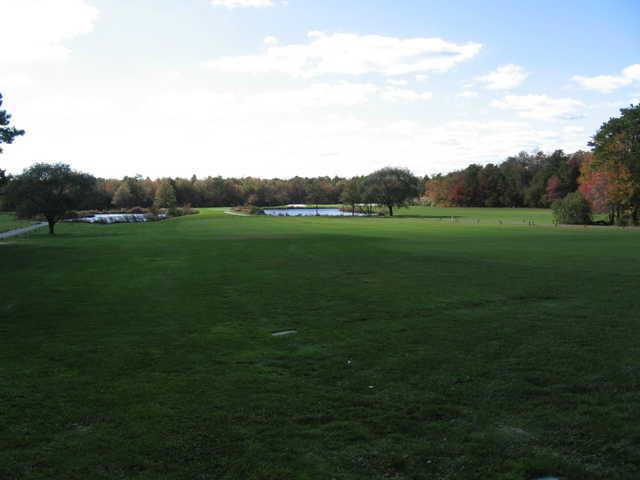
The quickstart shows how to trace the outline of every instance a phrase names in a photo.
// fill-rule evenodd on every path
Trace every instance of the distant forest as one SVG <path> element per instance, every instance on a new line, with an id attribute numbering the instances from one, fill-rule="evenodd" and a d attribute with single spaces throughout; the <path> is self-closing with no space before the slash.
<path id="1" fill-rule="evenodd" d="M 577 191 L 582 169 L 592 165 L 592 153 L 580 151 L 572 154 L 565 154 L 561 149 L 549 154 L 539 153 L 531 154 L 522 152 L 516 156 L 510 157 L 498 165 L 490 164 L 484 166 L 472 164 L 465 169 L 444 175 L 438 175 L 426 180 L 423 198 L 428 204 L 441 206 L 482 207 L 518 207 L 547 208 L 556 200 L 563 198 L 569 193 Z"/>
<path id="2" fill-rule="evenodd" d="M 331 204 L 352 203 L 344 197 L 354 194 L 353 184 L 363 182 L 366 177 L 343 178 L 339 177 L 329 177 L 277 179 L 207 177 L 202 179 L 194 177 L 153 179 L 137 176 L 120 179 L 97 179 L 95 192 L 85 201 L 84 209 L 107 210 L 113 208 L 151 207 L 159 196 L 174 196 L 178 205 L 190 204 L 195 207 L 235 206 L 246 205 L 268 206 L 311 203 Z M 577 190 L 581 165 L 591 157 L 590 153 L 582 152 L 567 155 L 559 150 L 550 155 L 521 153 L 498 165 L 471 165 L 464 170 L 418 179 L 418 196 L 414 201 L 440 206 L 547 207 L 555 200 Z M 367 202 L 366 193 L 363 188 L 362 198 L 356 199 L 363 203 Z"/>
<path id="3" fill-rule="evenodd" d="M 245 205 L 266 206 L 293 204 L 342 204 L 354 206 L 359 203 L 379 203 L 390 207 L 416 203 L 437 206 L 481 207 L 530 207 L 545 208 L 565 198 L 584 202 L 589 212 L 608 214 L 610 223 L 630 222 L 640 224 L 640 105 L 620 110 L 622 116 L 608 120 L 593 137 L 590 152 L 583 151 L 567 154 L 560 150 L 550 153 L 521 153 L 498 164 L 470 165 L 466 169 L 419 179 L 406 169 L 383 169 L 370 175 L 350 178 L 332 177 L 277 179 L 206 177 L 149 179 L 139 176 L 116 179 L 94 179 L 91 194 L 84 195 L 81 204 L 73 207 L 79 210 L 98 210 L 170 207 L 180 205 L 199 207 L 237 206 Z M 4 209 L 15 209 L 9 198 L 4 198 Z M 16 183 L 10 178 L 5 178 L 2 183 Z"/>

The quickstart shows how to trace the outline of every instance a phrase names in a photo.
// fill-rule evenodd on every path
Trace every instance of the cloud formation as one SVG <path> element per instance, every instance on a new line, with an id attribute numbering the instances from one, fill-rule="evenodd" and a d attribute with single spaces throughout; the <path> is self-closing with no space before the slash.
<path id="1" fill-rule="evenodd" d="M 188 74 L 161 81 L 161 71 L 146 77 L 129 80 L 127 90 L 121 90 L 109 80 L 87 89 L 76 89 L 75 85 L 55 84 L 54 94 L 25 89 L 19 112 L 20 125 L 29 125 L 29 142 L 16 142 L 6 160 L 8 171 L 17 172 L 35 159 L 70 162 L 77 168 L 103 176 L 133 175 L 139 173 L 157 176 L 198 175 L 285 177 L 296 175 L 354 175 L 369 172 L 399 158 L 405 166 L 421 174 L 462 168 L 471 163 L 497 162 L 519 151 L 564 149 L 571 151 L 585 146 L 588 136 L 574 125 L 540 125 L 524 120 L 505 121 L 486 116 L 465 120 L 438 119 L 434 121 L 400 114 L 403 98 L 413 99 L 415 94 L 400 94 L 401 88 L 364 82 L 318 83 L 291 89 L 254 91 L 214 90 L 209 87 L 191 88 Z M 395 102 L 386 105 L 397 114 L 377 117 L 367 114 L 374 102 Z M 114 125 L 119 125 L 118 142 L 108 141 Z M 75 131 L 75 142 L 61 141 L 66 131 Z M 180 122 L 167 121 L 167 109 Z M 180 162 L 157 160 L 177 158 Z"/>
<path id="2" fill-rule="evenodd" d="M 326 33 L 317 31 L 308 33 L 308 42 L 301 44 L 279 45 L 268 45 L 264 53 L 256 55 L 226 56 L 205 63 L 210 68 L 221 72 L 262 74 L 269 73 L 280 73 L 297 77 L 308 78 L 328 74 L 338 74 L 356 76 L 373 73 L 389 76 L 397 76 L 431 71 L 444 72 L 477 55 L 483 46 L 478 43 L 457 44 L 440 39 L 419 37 L 402 39 L 393 37 L 374 35 L 361 35 L 350 33 Z"/>
<path id="3" fill-rule="evenodd" d="M 571 79 L 585 89 L 597 91 L 603 93 L 609 93 L 622 87 L 628 86 L 635 82 L 640 82 L 640 64 L 633 64 L 623 69 L 619 75 L 602 75 L 589 77 L 576 75 Z"/>
<path id="4" fill-rule="evenodd" d="M 224 7 L 230 9 L 240 8 L 259 7 L 270 7 L 275 5 L 274 0 L 212 0 L 211 3 L 214 6 L 219 6 Z"/>
<path id="5" fill-rule="evenodd" d="M 0 51 L 0 65 L 7 64 L 60 61 L 69 58 L 70 51 L 63 43 L 68 40 L 92 31 L 98 18 L 98 10 L 86 0 L 58 0 L 54 1 L 32 0 L 0 0 L 0 19 L 3 37 L 10 40 L 10 45 L 6 39 Z"/>
<path id="6" fill-rule="evenodd" d="M 468 90 L 464 90 L 456 95 L 458 96 L 456 97 L 467 98 L 476 98 L 480 95 L 475 91 L 466 89 Z"/>
<path id="7" fill-rule="evenodd" d="M 486 89 L 493 90 L 507 90 L 515 88 L 521 85 L 526 80 L 529 75 L 522 67 L 514 64 L 508 64 L 497 68 L 497 69 L 485 75 L 477 77 L 478 81 L 484 84 Z"/>
<path id="8" fill-rule="evenodd" d="M 507 95 L 503 99 L 492 102 L 492 106 L 499 109 L 515 111 L 521 118 L 537 120 L 567 120 L 579 118 L 583 117 L 582 110 L 585 106 L 582 102 L 571 98 L 553 98 L 546 95 L 533 95 Z"/>
<path id="9" fill-rule="evenodd" d="M 386 88 L 381 94 L 381 98 L 386 101 L 395 102 L 405 102 L 426 101 L 432 98 L 432 92 L 417 92 L 413 90 L 405 88 Z"/>

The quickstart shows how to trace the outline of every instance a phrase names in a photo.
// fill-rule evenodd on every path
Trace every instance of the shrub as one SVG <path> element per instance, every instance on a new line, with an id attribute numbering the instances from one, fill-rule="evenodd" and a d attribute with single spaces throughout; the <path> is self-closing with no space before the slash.
<path id="1" fill-rule="evenodd" d="M 592 222 L 591 209 L 589 205 L 580 192 L 576 191 L 567 195 L 563 199 L 555 201 L 552 205 L 552 209 L 556 222 L 563 224 L 589 224 Z"/>

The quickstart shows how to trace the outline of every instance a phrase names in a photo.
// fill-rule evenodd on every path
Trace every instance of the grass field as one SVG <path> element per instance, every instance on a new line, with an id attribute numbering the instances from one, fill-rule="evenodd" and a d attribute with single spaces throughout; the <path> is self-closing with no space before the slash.
<path id="1" fill-rule="evenodd" d="M 17 220 L 14 213 L 4 213 L 0 212 L 0 233 L 19 228 L 27 226 L 32 224 L 35 222 L 28 220 Z"/>
<path id="2" fill-rule="evenodd" d="M 452 210 L 418 209 L 399 211 L 407 218 L 284 218 L 227 216 L 219 209 L 203 210 L 200 215 L 147 224 L 109 225 L 63 224 L 52 239 L 43 231 L 0 244 L 1 275 L 0 339 L 0 479 L 532 479 L 549 475 L 567 479 L 637 479 L 640 468 L 640 297 L 637 292 L 640 267 L 640 230 L 516 226 L 524 211 L 456 209 L 461 217 L 482 220 L 455 223 L 423 218 L 459 215 Z M 298 329 L 297 335 L 275 338 L 272 331 Z M 550 219 L 548 212 L 535 210 L 536 219 Z"/>
<path id="3" fill-rule="evenodd" d="M 529 221 L 539 224 L 553 224 L 553 215 L 549 209 L 499 208 L 501 209 L 483 208 L 450 208 L 428 207 L 412 207 L 410 208 L 398 209 L 395 215 L 405 217 L 417 217 L 434 220 L 443 221 L 454 219 L 460 222 L 476 222 L 494 224 L 500 222 L 512 224 L 523 224 L 528 225 Z"/>

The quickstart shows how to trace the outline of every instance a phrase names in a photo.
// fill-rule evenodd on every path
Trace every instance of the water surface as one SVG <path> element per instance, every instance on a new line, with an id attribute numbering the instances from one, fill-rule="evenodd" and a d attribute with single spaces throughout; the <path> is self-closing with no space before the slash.
<path id="1" fill-rule="evenodd" d="M 263 210 L 266 215 L 273 216 L 346 216 L 353 216 L 351 212 L 344 212 L 337 208 L 288 208 L 284 209 L 265 209 Z M 363 214 L 356 213 L 355 216 L 362 216 Z"/>

